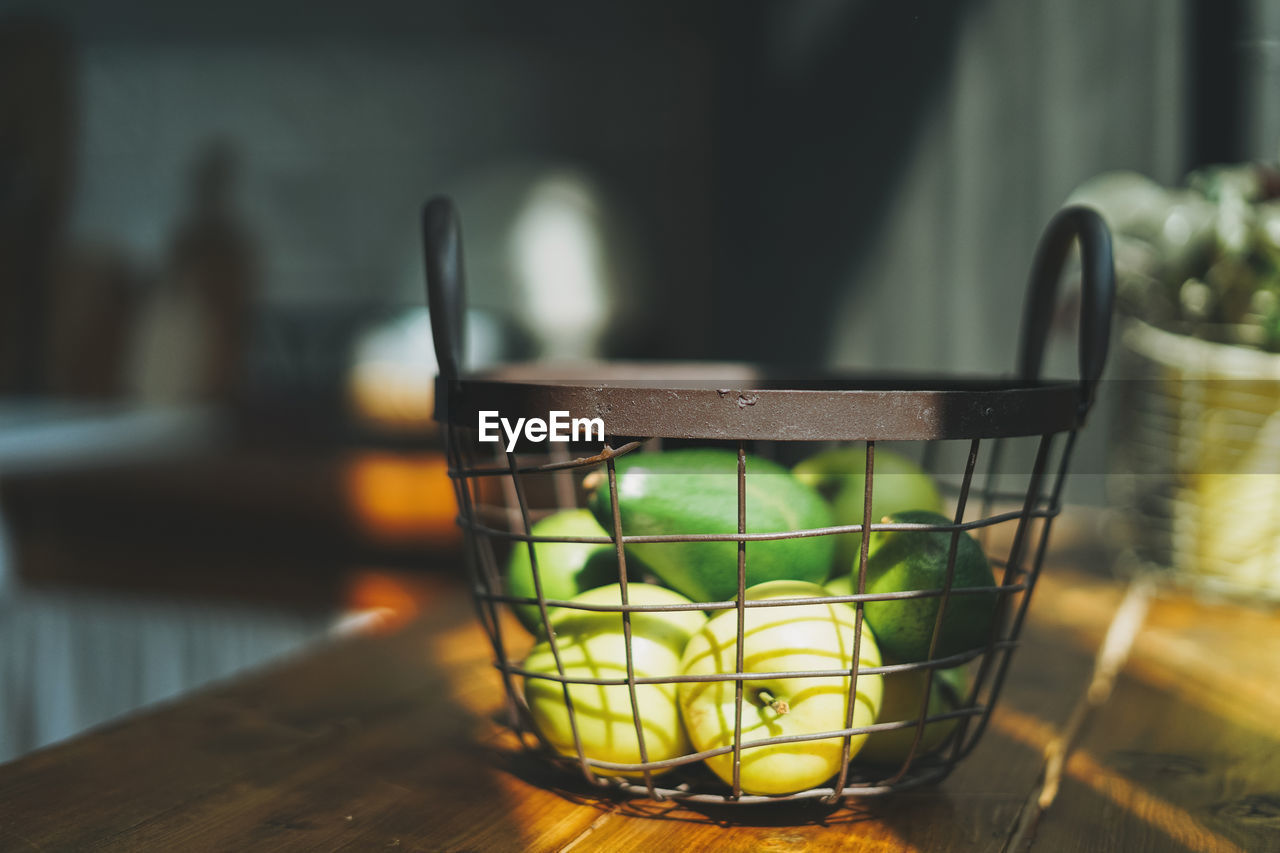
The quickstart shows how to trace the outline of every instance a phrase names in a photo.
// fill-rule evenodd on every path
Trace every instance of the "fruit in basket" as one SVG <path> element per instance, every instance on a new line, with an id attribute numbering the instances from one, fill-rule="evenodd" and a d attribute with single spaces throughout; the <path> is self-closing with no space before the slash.
<path id="1" fill-rule="evenodd" d="M 607 543 L 536 542 L 534 546 L 543 596 L 547 599 L 567 600 L 584 591 L 619 580 L 615 546 Z M 560 511 L 533 524 L 530 532 L 536 537 L 606 537 L 610 536 L 587 509 Z M 519 597 L 537 597 L 528 544 L 518 540 L 513 545 L 507 564 L 505 580 L 507 594 Z M 535 633 L 543 630 L 541 612 L 536 604 L 513 605 L 514 612 L 527 629 Z"/>
<path id="2" fill-rule="evenodd" d="M 737 454 L 724 449 L 684 449 L 653 453 L 640 453 L 620 458 L 616 462 L 619 509 L 624 535 L 729 534 L 738 532 Z M 628 546 L 628 553 L 635 553 L 660 580 L 697 602 L 723 601 L 736 597 L 738 546 L 734 541 L 637 543 Z M 751 455 L 745 460 L 746 528 L 747 533 L 772 533 L 831 526 L 831 512 L 819 494 L 776 463 Z M 835 541 L 829 536 L 747 542 L 746 549 L 746 586 L 783 578 L 821 583 L 829 572 Z M 612 525 L 612 507 L 607 482 L 598 482 L 589 505 L 602 524 Z"/>
<path id="3" fill-rule="evenodd" d="M 884 675 L 884 691 L 877 722 L 909 721 L 918 719 L 924 698 L 927 669 L 897 672 Z M 909 755 L 916 733 L 916 726 L 870 734 L 858 755 L 858 760 L 882 764 L 901 765 Z M 968 688 L 966 672 L 962 666 L 948 669 L 935 670 L 929 690 L 927 716 L 933 716 L 953 711 L 963 706 Z M 958 727 L 960 718 L 927 723 L 915 753 L 916 758 L 937 751 Z"/>
<path id="4" fill-rule="evenodd" d="M 846 674 L 743 680 L 740 781 L 744 793 L 782 796 L 822 784 L 840 769 L 842 737 L 747 747 L 752 742 L 780 736 L 817 734 L 845 729 L 850 680 Z M 849 672 L 853 662 L 856 613 L 847 604 L 824 602 L 751 608 L 744 612 L 743 673 L 763 673 L 826 670 Z M 698 752 L 732 745 L 735 726 L 735 681 L 682 682 L 679 687 L 680 708 L 692 744 Z M 681 670 L 686 676 L 736 673 L 737 611 L 727 609 L 710 618 L 685 649 Z M 853 727 L 872 725 L 880 708 L 882 687 L 880 675 L 859 674 Z M 746 600 L 821 597 L 827 593 L 814 583 L 775 580 L 746 589 Z M 864 623 L 861 633 L 858 665 L 869 668 L 881 664 L 876 641 Z M 711 770 L 729 785 L 733 782 L 732 752 L 706 759 Z M 850 739 L 850 755 L 856 754 L 867 736 L 857 734 Z"/>
<path id="5" fill-rule="evenodd" d="M 689 607 L 670 611 L 631 611 L 630 621 L 632 633 L 664 645 L 679 655 L 692 636 L 707 621 L 702 609 Z M 589 610 L 563 606 L 548 609 L 548 617 L 557 637 L 594 635 L 613 632 L 623 634 L 624 620 L 620 610 Z M 690 600 L 674 591 L 654 584 L 630 582 L 628 588 L 628 605 L 691 605 Z M 621 606 L 621 584 L 615 583 L 585 591 L 569 600 L 575 604 L 598 606 Z"/>
<path id="6" fill-rule="evenodd" d="M 588 611 L 559 606 L 548 611 L 565 677 L 572 679 L 626 679 L 626 640 L 620 611 Z M 584 754 L 592 760 L 628 764 L 642 762 L 628 684 L 604 685 L 570 684 L 568 689 Z M 634 674 L 638 678 L 672 677 L 679 674 L 682 650 L 706 620 L 700 609 L 666 612 L 631 612 L 631 645 Z M 636 684 L 636 712 L 641 722 L 648 761 L 666 760 L 688 753 L 688 742 L 678 713 L 676 684 Z M 559 681 L 525 676 L 524 695 L 537 730 L 558 753 L 574 758 L 577 754 L 563 687 Z M 629 583 L 628 603 L 638 605 L 691 604 L 675 591 L 650 584 Z M 532 672 L 557 675 L 556 661 L 549 639 L 535 645 L 521 667 Z M 620 605 L 620 585 L 614 584 L 588 591 L 571 599 L 575 603 L 593 605 Z M 595 768 L 602 775 L 640 777 L 642 772 Z"/>
<path id="7" fill-rule="evenodd" d="M 866 456 L 863 447 L 847 446 L 821 452 L 802 461 L 792 469 L 796 477 L 814 488 L 830 502 L 836 524 L 862 524 L 865 490 Z M 877 448 L 874 458 L 872 517 L 873 521 L 898 512 L 913 510 L 940 512 L 943 508 L 942 498 L 933 479 L 913 461 L 894 452 Z M 849 570 L 859 557 L 861 536 L 858 532 L 837 536 L 834 571 L 837 576 Z"/>
<path id="8" fill-rule="evenodd" d="M 945 581 L 952 532 L 891 530 L 872 532 L 868 549 L 866 593 L 881 593 L 942 589 Z M 998 593 L 953 594 L 959 589 L 997 586 L 989 563 L 978 542 L 964 530 L 958 537 L 952 587 L 934 658 L 941 658 L 985 645 L 997 610 Z M 902 663 L 926 660 L 941 600 L 941 596 L 866 601 L 863 611 L 886 657 Z M 886 522 L 940 525 L 953 524 L 953 520 L 934 512 L 908 511 L 887 516 Z M 850 594 L 852 576 L 829 581 L 826 589 L 837 594 Z"/>

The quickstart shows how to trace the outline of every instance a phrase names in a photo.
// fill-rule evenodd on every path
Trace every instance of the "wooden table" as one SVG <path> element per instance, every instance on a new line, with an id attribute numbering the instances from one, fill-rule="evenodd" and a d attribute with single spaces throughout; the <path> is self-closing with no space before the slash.
<path id="1" fill-rule="evenodd" d="M 400 632 L 343 639 L 240 680 L 190 696 L 0 767 L 0 850 L 221 851 L 427 850 L 791 851 L 795 850 L 1280 851 L 1280 615 L 1156 592 L 1127 657 L 1121 642 L 1114 688 L 1094 676 L 1095 656 L 1126 590 L 1117 580 L 1050 565 L 1045 571 L 1009 682 L 983 741 L 946 781 L 934 788 L 832 808 L 788 804 L 747 810 L 610 800 L 512 747 L 511 737 L 492 721 L 501 699 L 486 645 L 460 588 L 443 580 L 432 584 L 421 618 Z M 1046 753 L 1069 755 L 1045 786 Z M 1127 610 L 1141 618 L 1145 598 L 1131 594 Z"/>

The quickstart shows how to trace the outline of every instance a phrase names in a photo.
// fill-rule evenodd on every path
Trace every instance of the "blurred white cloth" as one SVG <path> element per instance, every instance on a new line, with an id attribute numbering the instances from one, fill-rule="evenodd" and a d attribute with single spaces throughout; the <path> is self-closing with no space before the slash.
<path id="1" fill-rule="evenodd" d="M 144 456 L 153 459 L 162 454 L 183 451 L 215 443 L 223 431 L 222 418 L 215 409 L 203 406 L 141 407 L 127 404 L 95 403 L 62 400 L 18 401 L 0 399 L 0 488 L 6 474 L 84 466 L 100 462 L 117 462 Z"/>
<path id="2" fill-rule="evenodd" d="M 124 714 L 296 651 L 324 638 L 335 620 L 329 614 L 300 614 L 263 608 L 140 600 L 80 592 L 12 592 L 0 602 L 0 761 L 8 760 Z"/>

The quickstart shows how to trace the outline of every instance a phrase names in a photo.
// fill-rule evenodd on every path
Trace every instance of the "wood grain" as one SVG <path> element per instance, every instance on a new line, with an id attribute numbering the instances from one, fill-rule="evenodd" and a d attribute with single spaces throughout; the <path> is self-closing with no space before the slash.
<path id="1" fill-rule="evenodd" d="M 1238 852 L 1280 850 L 1280 732 L 1274 724 L 1280 717 L 1280 614 L 1220 604 L 1209 604 L 1168 592 L 1154 603 L 1112 696 L 1090 722 L 1086 735 L 1068 763 L 1061 793 L 1040 822 L 1032 848 L 1038 851 L 1169 850 Z"/>
<path id="2" fill-rule="evenodd" d="M 430 838 L 428 849 L 555 849 L 580 833 L 598 816 L 565 797 L 501 771 L 486 741 L 473 737 L 477 726 L 492 737 L 492 726 L 451 699 L 452 686 L 432 652 L 432 638 L 464 625 L 451 665 L 460 671 L 490 673 L 487 648 L 472 625 L 470 605 L 452 587 L 417 626 L 395 637 L 365 638 L 339 643 L 236 684 L 201 694 L 19 760 L 0 770 L 0 849 L 107 850 L 324 850 L 348 844 L 383 846 L 405 838 Z"/>
<path id="3" fill-rule="evenodd" d="M 443 580 L 430 589 L 421 620 L 399 633 L 337 642 L 258 674 L 184 699 L 0 768 L 0 850 L 535 850 L 850 850 L 1000 851 L 1006 849 L 1042 773 L 1043 755 L 1089 680 L 1095 652 L 1123 590 L 1116 581 L 1052 569 L 1043 576 L 1009 681 L 984 739 L 947 780 L 934 787 L 832 808 L 813 804 L 718 808 L 611 799 L 527 752 L 493 718 L 503 702 L 487 645 L 462 592 Z M 1269 726 L 1275 662 L 1275 617 L 1226 607 L 1208 617 L 1202 603 L 1157 601 L 1114 694 L 1070 761 L 1058 800 L 1035 828 L 1031 850 L 1264 850 L 1275 835 L 1279 745 Z M 1241 710 L 1222 690 L 1237 679 L 1251 708 Z M 1228 661 L 1213 669 L 1203 665 L 1209 649 Z"/>

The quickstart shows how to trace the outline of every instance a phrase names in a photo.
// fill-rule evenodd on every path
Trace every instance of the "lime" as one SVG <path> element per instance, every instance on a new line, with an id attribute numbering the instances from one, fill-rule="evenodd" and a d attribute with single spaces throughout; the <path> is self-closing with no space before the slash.
<path id="1" fill-rule="evenodd" d="M 866 593 L 885 593 L 915 590 L 942 590 L 945 583 L 952 532 L 948 531 L 886 531 L 873 533 L 868 548 Z M 956 595 L 955 590 L 996 586 L 995 578 L 979 543 L 963 530 L 958 537 L 951 590 L 934 657 L 938 659 L 985 645 L 997 607 L 996 592 Z M 930 597 L 867 601 L 864 606 L 865 616 L 887 657 L 899 663 L 926 660 L 942 597 Z M 896 523 L 951 524 L 952 520 L 934 512 L 911 511 L 892 514 L 887 520 Z"/>
<path id="2" fill-rule="evenodd" d="M 881 707 L 877 719 L 878 723 L 918 720 L 923 702 L 927 670 L 923 669 L 884 674 L 884 689 Z M 900 764 L 905 761 L 916 737 L 916 726 L 870 734 L 858 755 L 858 759 L 881 764 Z M 927 715 L 932 716 L 955 710 L 965 701 L 967 690 L 967 677 L 963 667 L 935 670 L 929 692 Z M 937 751 L 959 724 L 960 718 L 927 723 L 915 753 L 916 757 Z"/>
<path id="3" fill-rule="evenodd" d="M 544 599 L 568 600 L 583 591 L 619 581 L 615 545 L 608 543 L 538 542 L 534 546 Z M 605 537 L 609 535 L 588 509 L 577 509 L 558 512 L 533 524 L 530 533 L 536 537 Z M 506 593 L 513 596 L 533 598 L 537 596 L 528 544 L 518 540 L 514 545 L 507 563 Z M 542 629 L 541 614 L 536 604 L 519 604 L 512 607 L 522 623 L 532 632 L 539 633 Z"/>
<path id="4" fill-rule="evenodd" d="M 796 478 L 818 490 L 830 503 L 836 525 L 861 524 L 863 520 L 866 464 L 865 449 L 850 445 L 822 452 L 799 462 L 792 470 Z M 942 511 L 942 498 L 934 481 L 914 461 L 888 450 L 876 449 L 874 461 L 872 520 L 876 521 L 888 515 L 909 510 Z M 837 578 L 858 561 L 861 542 L 860 533 L 838 535 L 834 563 L 834 573 Z"/>

